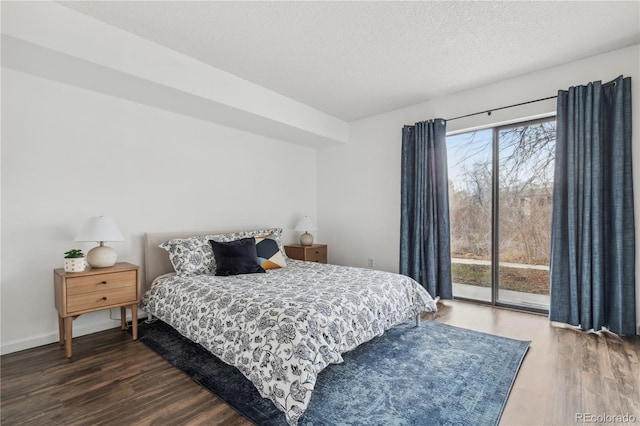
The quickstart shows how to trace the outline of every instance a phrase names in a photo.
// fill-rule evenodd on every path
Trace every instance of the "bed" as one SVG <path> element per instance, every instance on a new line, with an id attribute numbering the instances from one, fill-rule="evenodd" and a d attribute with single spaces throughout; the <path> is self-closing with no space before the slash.
<path id="1" fill-rule="evenodd" d="M 287 258 L 280 240 L 281 228 L 272 228 L 234 233 L 191 233 L 191 238 L 178 234 L 145 234 L 145 269 L 148 288 L 139 304 L 141 309 L 171 326 L 187 338 L 201 345 L 225 362 L 239 369 L 246 378 L 251 381 L 263 397 L 271 400 L 285 415 L 288 424 L 296 425 L 308 405 L 318 375 L 329 364 L 342 362 L 342 354 L 375 337 L 383 334 L 385 330 L 425 312 L 436 312 L 436 303 L 424 288 L 407 276 L 375 270 L 298 261 Z M 258 249 L 258 264 L 270 266 L 265 272 L 222 276 L 213 275 L 222 271 L 221 256 L 214 256 L 209 240 L 217 241 L 221 245 L 239 242 L 246 246 L 248 240 L 268 243 L 273 255 L 267 259 Z"/>

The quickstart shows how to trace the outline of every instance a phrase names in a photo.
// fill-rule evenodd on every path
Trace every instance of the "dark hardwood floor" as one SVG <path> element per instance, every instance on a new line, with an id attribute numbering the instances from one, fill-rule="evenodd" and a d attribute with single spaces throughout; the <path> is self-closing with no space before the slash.
<path id="1" fill-rule="evenodd" d="M 251 425 L 248 420 L 140 343 L 131 341 L 130 335 L 117 328 L 74 339 L 73 360 L 65 358 L 64 347 L 54 344 L 1 356 L 1 415 L 1 425 L 174 425 L 178 424 L 209 425 Z M 512 338 L 532 341 L 502 417 L 501 425 L 577 424 L 577 414 L 597 416 L 634 416 L 636 422 L 640 424 L 640 336 L 622 339 L 607 333 L 583 333 L 570 328 L 550 325 L 545 316 L 525 313 L 448 300 L 440 308 L 435 320 L 452 325 Z M 609 424 L 622 423 L 623 418 L 610 418 Z"/>

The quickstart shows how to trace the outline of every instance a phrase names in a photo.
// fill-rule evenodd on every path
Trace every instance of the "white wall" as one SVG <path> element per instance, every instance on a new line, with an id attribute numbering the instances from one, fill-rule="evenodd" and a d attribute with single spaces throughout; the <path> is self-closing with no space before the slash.
<path id="1" fill-rule="evenodd" d="M 349 144 L 320 150 L 318 154 L 318 184 L 319 228 L 323 234 L 323 241 L 329 244 L 329 261 L 335 263 L 365 267 L 370 257 L 377 269 L 398 272 L 400 215 L 400 168 L 401 130 L 403 125 L 434 118 L 449 118 L 555 95 L 559 89 L 567 89 L 571 86 L 598 80 L 609 81 L 622 74 L 632 77 L 634 122 L 633 127 L 633 147 L 636 223 L 640 223 L 640 135 L 638 115 L 640 108 L 640 44 L 631 47 L 460 93 L 354 122 L 350 126 Z M 555 111 L 555 100 L 495 112 L 490 116 L 482 115 L 449 122 L 447 131 L 455 131 L 531 117 Z M 640 307 L 640 250 L 637 250 L 637 299 Z M 636 231 L 636 246 L 640 248 L 640 231 Z M 640 325 L 640 308 L 637 320 Z"/>
<path id="2" fill-rule="evenodd" d="M 119 253 L 119 260 L 141 264 L 143 232 L 207 230 L 234 230 L 265 226 L 285 227 L 285 241 L 293 242 L 299 234 L 291 231 L 302 214 L 316 215 L 316 149 L 275 140 L 8 69 L 2 68 L 2 200 L 1 299 L 2 354 L 57 341 L 57 317 L 53 296 L 53 269 L 62 266 L 63 251 L 77 247 L 87 250 L 95 244 L 72 242 L 89 216 L 103 214 L 112 216 L 127 240 L 110 244 Z M 74 336 L 117 326 L 118 322 L 110 320 L 108 310 L 81 316 L 74 323 Z"/>

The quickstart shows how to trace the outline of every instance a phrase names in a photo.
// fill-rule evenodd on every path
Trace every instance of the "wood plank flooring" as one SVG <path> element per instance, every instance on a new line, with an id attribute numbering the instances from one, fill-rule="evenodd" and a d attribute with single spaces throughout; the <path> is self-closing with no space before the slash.
<path id="1" fill-rule="evenodd" d="M 74 339 L 74 356 L 70 361 L 65 357 L 64 347 L 54 344 L 1 356 L 0 424 L 5 425 L 251 425 L 250 421 L 173 367 L 141 343 L 132 341 L 129 335 L 116 328 Z M 455 301 L 445 301 L 434 320 L 474 330 L 532 342 L 514 386 L 501 420 L 501 425 L 553 425 L 576 424 L 577 415 L 635 416 L 636 422 L 640 424 L 640 336 L 622 339 L 607 333 L 582 333 L 571 328 L 550 325 L 546 317 L 537 315 Z"/>

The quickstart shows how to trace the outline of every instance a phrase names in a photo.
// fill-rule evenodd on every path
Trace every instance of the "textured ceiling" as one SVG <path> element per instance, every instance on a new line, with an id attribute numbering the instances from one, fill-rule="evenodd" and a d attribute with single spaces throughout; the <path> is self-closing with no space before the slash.
<path id="1" fill-rule="evenodd" d="M 448 94 L 561 64 L 640 42 L 640 2 L 583 2 L 579 1 L 559 2 L 283 2 L 87 1 L 83 2 L 60 2 L 65 6 L 184 54 L 340 118 L 349 121 L 410 105 Z"/>

